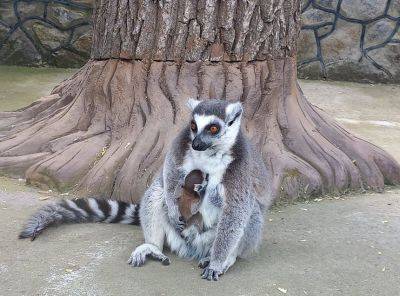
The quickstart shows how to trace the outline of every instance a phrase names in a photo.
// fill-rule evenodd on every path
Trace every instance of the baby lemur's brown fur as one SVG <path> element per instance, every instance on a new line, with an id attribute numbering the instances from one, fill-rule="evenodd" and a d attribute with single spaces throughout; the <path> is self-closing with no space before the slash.
<path id="1" fill-rule="evenodd" d="M 201 195 L 199 191 L 201 190 L 200 185 L 202 185 L 204 180 L 203 173 L 199 170 L 192 170 L 185 178 L 185 182 L 183 186 L 182 194 L 179 198 L 178 204 L 180 212 L 186 222 L 187 227 L 194 225 L 198 227 L 199 231 L 203 231 L 203 220 L 201 215 L 198 211 L 201 203 Z"/>

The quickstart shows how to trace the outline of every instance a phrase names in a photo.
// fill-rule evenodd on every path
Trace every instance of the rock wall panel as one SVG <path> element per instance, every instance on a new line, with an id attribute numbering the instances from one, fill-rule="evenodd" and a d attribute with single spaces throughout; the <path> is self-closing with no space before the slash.
<path id="1" fill-rule="evenodd" d="M 5 64 L 35 66 L 47 65 L 59 67 L 79 67 L 88 59 L 91 45 L 91 17 L 93 1 L 52 0 L 35 0 L 31 1 L 25 0 L 0 0 L 0 63 Z"/>
<path id="2" fill-rule="evenodd" d="M 302 29 L 300 35 L 298 49 L 298 71 L 300 77 L 316 79 L 322 78 L 351 81 L 366 82 L 400 83 L 400 0 L 302 0 Z"/>

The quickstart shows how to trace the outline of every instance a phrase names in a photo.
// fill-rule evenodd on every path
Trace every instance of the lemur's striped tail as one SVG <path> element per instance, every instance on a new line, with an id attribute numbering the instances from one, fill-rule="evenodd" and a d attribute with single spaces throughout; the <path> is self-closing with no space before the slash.
<path id="1" fill-rule="evenodd" d="M 86 199 L 63 200 L 59 202 L 46 205 L 40 209 L 29 218 L 18 237 L 21 238 L 31 238 L 33 241 L 42 231 L 50 226 L 65 223 L 103 222 L 108 223 L 118 223 L 139 225 L 139 205 L 135 204 L 131 204 L 123 202 L 111 200 L 90 198 Z"/>

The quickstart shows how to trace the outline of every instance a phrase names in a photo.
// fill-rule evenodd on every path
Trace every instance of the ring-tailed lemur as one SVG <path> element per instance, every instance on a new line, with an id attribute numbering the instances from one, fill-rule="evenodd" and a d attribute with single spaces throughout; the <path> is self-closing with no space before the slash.
<path id="1" fill-rule="evenodd" d="M 198 258 L 201 266 L 205 267 L 202 274 L 203 278 L 216 280 L 232 266 L 238 256 L 243 257 L 255 250 L 261 241 L 263 220 L 263 211 L 270 205 L 271 199 L 266 183 L 267 171 L 260 154 L 251 145 L 239 129 L 243 111 L 241 103 L 232 103 L 222 100 L 213 100 L 199 101 L 190 99 L 188 104 L 192 111 L 192 120 L 179 134 L 173 142 L 166 156 L 163 167 L 143 196 L 140 205 L 139 216 L 144 235 L 145 242 L 134 250 L 128 262 L 134 266 L 141 266 L 148 256 L 157 259 L 168 265 L 170 259 L 162 253 L 164 243 L 181 257 Z M 26 227 L 21 233 L 21 237 L 31 237 L 55 222 L 90 221 L 106 220 L 111 223 L 121 213 L 118 202 L 108 201 L 108 212 L 95 205 L 95 198 L 81 201 L 66 201 L 62 204 L 53 205 L 41 210 L 28 220 Z M 185 177 L 190 171 L 198 169 L 209 176 L 200 209 L 206 231 L 194 234 L 192 228 L 184 229 L 184 222 L 180 215 L 177 200 Z M 137 221 L 137 215 L 129 216 L 125 210 L 125 218 L 131 217 L 129 221 Z M 93 215 L 100 218 L 91 218 Z"/>

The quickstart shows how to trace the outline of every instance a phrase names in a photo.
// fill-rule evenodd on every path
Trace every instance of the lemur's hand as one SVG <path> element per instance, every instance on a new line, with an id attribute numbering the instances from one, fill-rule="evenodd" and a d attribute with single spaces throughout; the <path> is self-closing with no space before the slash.
<path id="1" fill-rule="evenodd" d="M 194 191 L 198 193 L 201 196 L 199 197 L 204 197 L 206 190 L 208 182 L 205 178 L 201 184 L 195 184 L 194 187 Z"/>
<path id="2" fill-rule="evenodd" d="M 169 221 L 172 227 L 179 233 L 180 233 L 184 230 L 186 226 L 186 222 L 184 218 L 180 215 L 179 211 L 168 211 L 168 215 Z"/>
<path id="3" fill-rule="evenodd" d="M 201 194 L 201 192 L 205 190 L 205 186 L 202 184 L 195 184 L 194 187 L 194 191 L 200 194 Z"/>
<path id="4" fill-rule="evenodd" d="M 199 234 L 199 230 L 197 226 L 193 225 L 190 226 L 186 228 L 182 231 L 182 236 L 185 240 L 186 244 L 191 245 L 192 245 L 193 242 Z"/>

